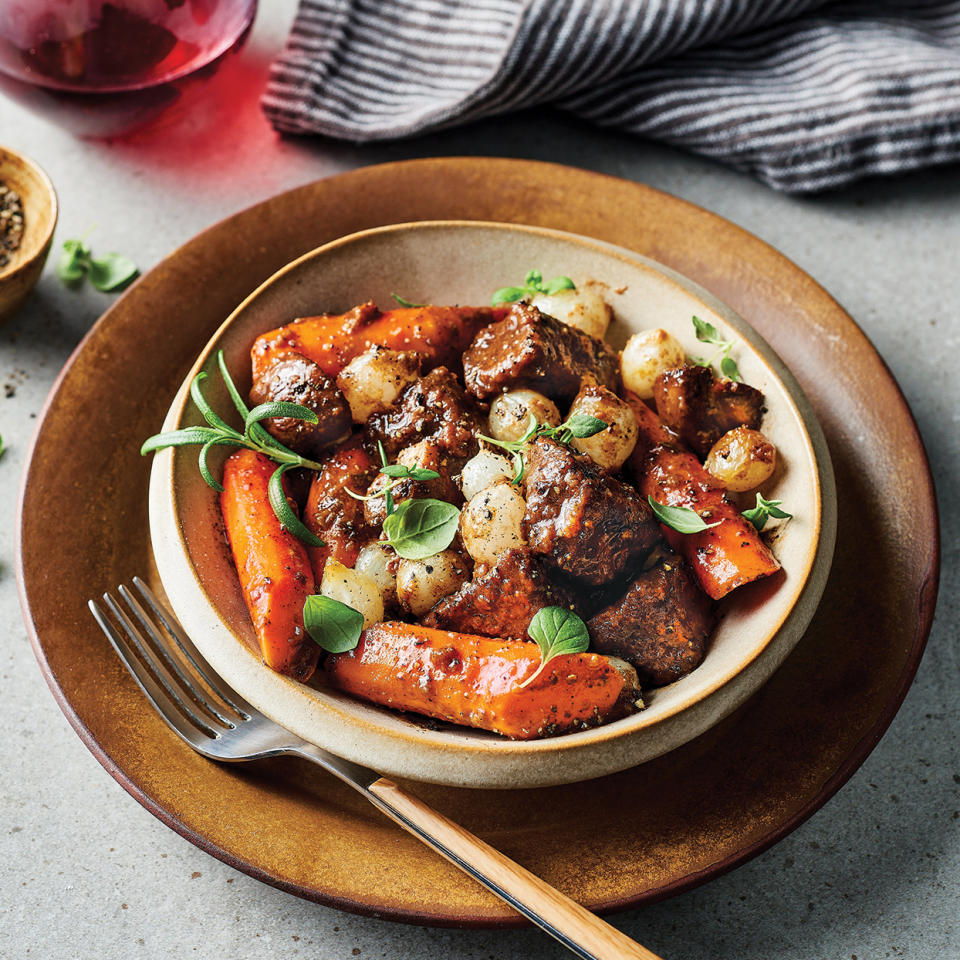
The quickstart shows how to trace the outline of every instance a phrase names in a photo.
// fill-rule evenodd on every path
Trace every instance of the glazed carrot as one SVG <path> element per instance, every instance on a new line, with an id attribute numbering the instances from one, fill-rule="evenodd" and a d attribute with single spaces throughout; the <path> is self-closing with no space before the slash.
<path id="1" fill-rule="evenodd" d="M 561 655 L 549 661 L 542 673 L 527 688 L 519 685 L 539 668 L 541 657 L 537 644 L 480 637 L 397 622 L 383 622 L 365 630 L 356 649 L 348 653 L 331 656 L 326 661 L 327 676 L 334 686 L 360 697 L 397 709 L 411 711 L 451 722 L 491 730 L 514 739 L 533 739 L 596 725 L 630 713 L 640 693 L 635 671 L 623 661 L 593 653 Z"/>
<path id="2" fill-rule="evenodd" d="M 321 582 L 327 558 L 332 556 L 348 567 L 354 567 L 360 550 L 365 543 L 378 537 L 379 531 L 367 524 L 364 517 L 364 503 L 345 493 L 345 487 L 363 495 L 379 470 L 379 462 L 375 462 L 358 435 L 333 451 L 323 462 L 323 469 L 315 475 L 310 487 L 303 519 L 307 527 L 325 542 L 324 547 L 309 547 L 308 551 L 316 583 Z"/>
<path id="3" fill-rule="evenodd" d="M 229 456 L 224 468 L 221 510 L 244 597 L 252 619 L 265 663 L 274 670 L 303 681 L 315 671 L 320 650 L 304 630 L 302 610 L 306 597 L 314 592 L 314 580 L 305 546 L 281 526 L 268 501 L 268 482 L 277 466 L 268 458 L 252 450 L 241 449 Z"/>
<path id="4" fill-rule="evenodd" d="M 349 361 L 375 343 L 396 350 L 412 350 L 427 357 L 427 368 L 443 365 L 456 369 L 461 365 L 461 355 L 479 329 L 505 316 L 506 308 L 431 306 L 397 309 L 383 313 L 370 301 L 341 315 L 322 315 L 300 319 L 259 336 L 251 349 L 253 380 L 255 384 L 274 360 L 290 352 L 302 354 L 317 364 L 326 377 L 335 378 Z"/>
<path id="5" fill-rule="evenodd" d="M 710 476 L 695 455 L 685 450 L 677 439 L 639 398 L 628 392 L 626 398 L 637 417 L 640 430 L 639 440 L 627 464 L 640 491 L 662 504 L 695 509 L 708 522 L 720 521 L 719 525 L 696 534 L 681 534 L 661 524 L 664 535 L 671 544 L 689 563 L 705 592 L 714 599 L 719 599 L 737 587 L 776 572 L 781 567 L 755 529 L 725 497 L 723 489 Z"/>

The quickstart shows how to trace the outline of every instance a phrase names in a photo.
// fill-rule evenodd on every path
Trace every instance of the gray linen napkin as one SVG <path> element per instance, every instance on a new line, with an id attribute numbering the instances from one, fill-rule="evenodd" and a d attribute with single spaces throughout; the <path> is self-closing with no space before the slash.
<path id="1" fill-rule="evenodd" d="M 817 0 L 302 0 L 287 48 L 274 64 L 262 105 L 272 124 L 283 133 L 318 134 L 359 142 L 400 138 L 538 104 L 549 104 L 604 126 L 614 127 L 716 157 L 784 191 L 803 192 L 835 187 L 868 174 L 891 173 L 960 159 L 960 0 L 850 0 L 840 3 Z"/>

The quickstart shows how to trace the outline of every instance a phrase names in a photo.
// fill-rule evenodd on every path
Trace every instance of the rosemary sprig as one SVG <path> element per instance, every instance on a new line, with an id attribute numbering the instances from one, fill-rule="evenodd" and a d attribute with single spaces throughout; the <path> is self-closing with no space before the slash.
<path id="1" fill-rule="evenodd" d="M 202 371 L 196 375 L 190 386 L 191 398 L 209 426 L 195 426 L 155 435 L 146 440 L 141 447 L 141 455 L 176 446 L 197 445 L 201 447 L 198 460 L 199 471 L 205 482 L 217 492 L 223 492 L 223 485 L 214 478 L 207 462 L 210 449 L 215 446 L 229 446 L 244 447 L 265 455 L 279 465 L 269 481 L 268 492 L 271 505 L 282 525 L 301 540 L 311 546 L 324 546 L 323 542 L 302 523 L 290 505 L 283 490 L 282 475 L 297 466 L 320 471 L 321 465 L 292 451 L 267 432 L 260 421 L 276 417 L 299 419 L 315 425 L 319 421 L 316 413 L 302 405 L 282 401 L 264 403 L 250 409 L 242 398 L 226 366 L 222 351 L 218 351 L 217 360 L 220 374 L 231 398 L 244 423 L 242 432 L 232 427 L 213 410 L 199 387 L 208 376 Z"/>

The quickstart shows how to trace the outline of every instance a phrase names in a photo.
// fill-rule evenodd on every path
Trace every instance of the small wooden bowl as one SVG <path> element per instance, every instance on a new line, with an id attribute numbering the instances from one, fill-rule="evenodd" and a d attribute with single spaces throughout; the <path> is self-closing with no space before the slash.
<path id="1" fill-rule="evenodd" d="M 0 268 L 0 322 L 7 320 L 20 308 L 37 282 L 48 255 L 58 214 L 58 201 L 53 185 L 46 173 L 30 159 L 0 145 L 0 181 L 20 195 L 24 218 L 24 229 L 20 246 L 13 252 L 9 263 Z"/>

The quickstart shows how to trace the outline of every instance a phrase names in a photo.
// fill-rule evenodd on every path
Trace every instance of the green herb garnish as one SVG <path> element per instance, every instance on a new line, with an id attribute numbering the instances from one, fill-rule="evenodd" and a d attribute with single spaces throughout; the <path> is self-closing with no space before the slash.
<path id="1" fill-rule="evenodd" d="M 424 559 L 446 549 L 454 539 L 459 526 L 460 510 L 452 504 L 431 498 L 403 500 L 383 522 L 383 531 L 386 536 L 386 542 L 402 558 L 414 560 Z"/>
<path id="2" fill-rule="evenodd" d="M 539 270 L 533 269 L 526 274 L 523 286 L 509 286 L 498 289 L 493 295 L 491 302 L 493 306 L 535 297 L 537 294 L 552 295 L 564 290 L 576 290 L 575 283 L 567 276 L 557 276 L 544 284 L 542 274 Z"/>
<path id="3" fill-rule="evenodd" d="M 408 308 L 420 308 L 428 305 L 424 303 L 416 303 L 408 300 L 395 293 L 391 293 L 390 295 L 401 307 Z"/>
<path id="4" fill-rule="evenodd" d="M 538 644 L 541 654 L 541 662 L 536 671 L 519 685 L 520 689 L 526 687 L 536 679 L 552 659 L 560 655 L 581 653 L 587 651 L 589 644 L 589 636 L 585 622 L 572 611 L 566 608 L 555 606 L 541 608 L 533 617 L 528 628 L 528 635 Z"/>
<path id="5" fill-rule="evenodd" d="M 539 437 L 549 437 L 567 446 L 573 438 L 587 438 L 595 435 L 607 428 L 609 424 L 598 418 L 583 414 L 575 414 L 559 426 L 553 427 L 539 423 L 531 413 L 530 424 L 524 434 L 516 441 L 499 440 L 480 434 L 478 438 L 510 452 L 515 473 L 512 483 L 517 486 L 522 478 L 525 467 L 522 452 L 523 446 Z"/>
<path id="6" fill-rule="evenodd" d="M 723 375 L 728 379 L 738 382 L 743 382 L 735 361 L 729 355 L 734 343 L 723 339 L 715 327 L 693 315 L 692 320 L 695 328 L 697 339 L 703 342 L 717 345 L 720 349 L 708 359 L 699 359 L 693 358 L 693 363 L 700 366 L 709 367 L 720 357 L 720 368 Z"/>
<path id="7" fill-rule="evenodd" d="M 412 468 L 401 464 L 389 464 L 381 441 L 377 441 L 382 464 L 379 473 L 394 479 L 378 491 L 372 494 L 362 495 L 356 493 L 344 485 L 343 489 L 348 495 L 356 500 L 367 501 L 381 497 L 385 498 L 386 517 L 392 515 L 395 509 L 391 491 L 405 480 L 410 480 L 423 482 L 439 478 L 440 474 L 436 471 L 424 468 L 416 467 Z"/>
<path id="8" fill-rule="evenodd" d="M 792 515 L 780 509 L 781 500 L 767 500 L 758 492 L 756 496 L 756 506 L 742 512 L 742 516 L 751 522 L 758 532 L 763 530 L 769 518 L 782 519 L 791 519 Z"/>
<path id="9" fill-rule="evenodd" d="M 306 598 L 303 609 L 304 626 L 312 639 L 323 649 L 334 654 L 348 652 L 356 647 L 363 630 L 364 619 L 362 614 L 344 603 L 322 595 L 311 595 Z"/>
<path id="10" fill-rule="evenodd" d="M 129 258 L 121 254 L 111 252 L 99 257 L 93 257 L 90 249 L 83 240 L 74 238 L 66 240 L 63 245 L 63 252 L 56 268 L 57 275 L 64 284 L 70 287 L 79 287 L 87 276 L 95 288 L 103 292 L 110 292 L 122 290 L 138 276 L 139 271 L 135 263 Z"/>
<path id="11" fill-rule="evenodd" d="M 658 502 L 648 495 L 648 502 L 654 514 L 660 522 L 683 534 L 689 534 L 698 533 L 721 524 L 719 520 L 708 525 L 696 511 L 690 508 L 665 505 Z"/>
<path id="12" fill-rule="evenodd" d="M 0 456 L 1 458 L 6 449 L 2 436 L 0 436 Z"/>
<path id="13" fill-rule="evenodd" d="M 320 471 L 321 465 L 298 455 L 271 436 L 262 425 L 261 420 L 276 417 L 299 419 L 315 424 L 319 421 L 316 413 L 302 405 L 285 402 L 273 402 L 261 404 L 250 410 L 242 399 L 226 366 L 222 351 L 218 351 L 217 358 L 220 373 L 232 400 L 244 422 L 242 433 L 229 425 L 213 410 L 199 388 L 208 375 L 202 371 L 197 374 L 190 386 L 190 397 L 209 425 L 189 427 L 155 435 L 144 442 L 140 452 L 144 455 L 170 447 L 200 445 L 199 470 L 206 483 L 216 491 L 223 492 L 223 486 L 213 476 L 207 463 L 208 453 L 213 446 L 233 446 L 249 448 L 265 455 L 280 465 L 271 477 L 268 487 L 269 500 L 276 516 L 287 530 L 310 546 L 324 546 L 323 541 L 310 531 L 296 515 L 283 492 L 282 477 L 287 470 L 300 466 Z"/>

